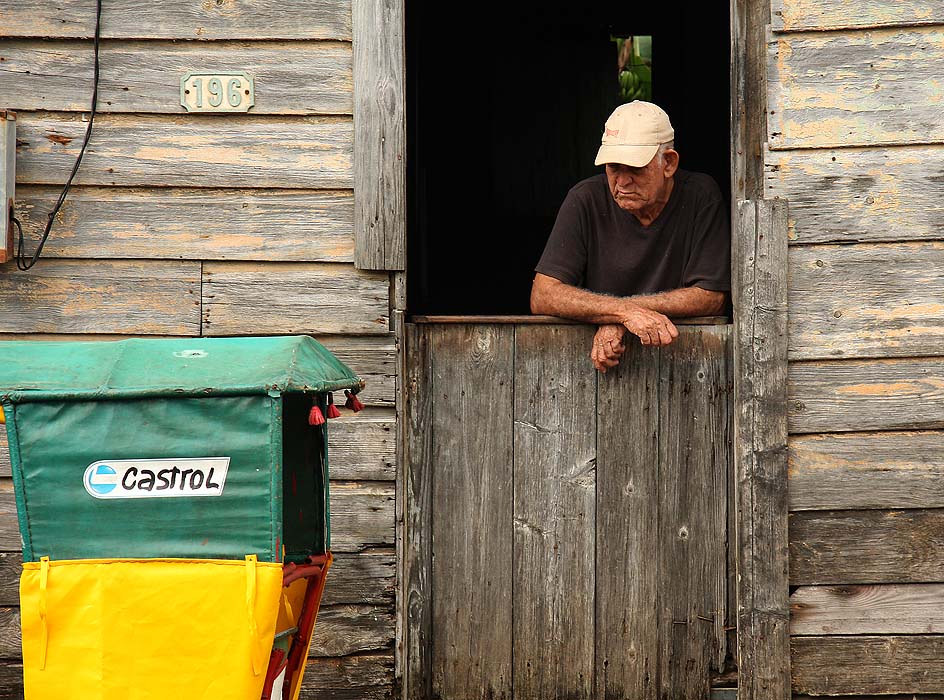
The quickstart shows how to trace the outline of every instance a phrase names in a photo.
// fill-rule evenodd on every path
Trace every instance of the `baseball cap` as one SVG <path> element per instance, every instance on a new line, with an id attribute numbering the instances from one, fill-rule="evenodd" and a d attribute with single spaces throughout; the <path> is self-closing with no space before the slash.
<path id="1" fill-rule="evenodd" d="M 646 166 L 656 153 L 660 145 L 674 139 L 674 130 L 666 113 L 655 104 L 639 100 L 621 105 L 615 109 L 606 122 L 601 146 L 595 160 L 595 165 L 603 165 L 607 163 L 620 163 L 636 167 Z"/>

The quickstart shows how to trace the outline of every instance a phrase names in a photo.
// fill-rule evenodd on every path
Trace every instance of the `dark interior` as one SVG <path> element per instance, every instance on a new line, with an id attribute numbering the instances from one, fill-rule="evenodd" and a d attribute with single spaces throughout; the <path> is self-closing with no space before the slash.
<path id="1" fill-rule="evenodd" d="M 325 439 L 326 424 L 319 428 L 314 428 L 307 422 L 313 399 L 311 394 L 289 393 L 283 395 L 283 425 L 282 436 L 283 450 L 282 478 L 283 544 L 285 551 L 285 561 L 302 561 L 309 554 L 325 553 Z M 319 401 L 320 408 L 325 411 L 326 405 Z"/>
<path id="2" fill-rule="evenodd" d="M 409 312 L 413 314 L 527 314 L 532 276 L 564 195 L 577 181 L 603 171 L 592 164 L 607 115 L 620 103 L 616 47 L 610 36 L 652 35 L 652 100 L 664 108 L 672 119 L 682 168 L 710 173 L 729 197 L 729 3 L 715 0 L 685 7 L 680 3 L 654 3 L 654 7 L 624 2 L 565 3 L 551 0 L 539 4 L 480 2 L 461 7 L 460 21 L 450 20 L 437 4 L 407 3 L 408 200 Z"/>

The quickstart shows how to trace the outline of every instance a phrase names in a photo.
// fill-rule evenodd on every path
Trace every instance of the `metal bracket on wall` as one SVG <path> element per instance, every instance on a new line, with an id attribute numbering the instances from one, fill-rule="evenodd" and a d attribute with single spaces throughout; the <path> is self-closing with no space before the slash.
<path id="1" fill-rule="evenodd" d="M 0 263 L 6 262 L 12 259 L 14 255 L 13 224 L 11 220 L 15 197 L 16 116 L 15 112 L 8 110 L 0 110 L 0 195 L 4 208 L 3 214 L 0 218 Z"/>

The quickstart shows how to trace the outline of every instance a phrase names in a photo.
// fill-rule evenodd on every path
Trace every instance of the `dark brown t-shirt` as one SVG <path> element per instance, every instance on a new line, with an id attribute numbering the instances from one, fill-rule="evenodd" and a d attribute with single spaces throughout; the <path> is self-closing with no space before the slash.
<path id="1" fill-rule="evenodd" d="M 572 188 L 565 199 L 536 271 L 571 285 L 606 294 L 621 296 L 652 293 L 690 286 L 716 291 L 730 291 L 730 228 L 727 208 L 715 181 L 708 175 L 678 169 L 670 198 L 660 215 L 646 228 L 634 216 L 617 205 L 610 192 L 605 174 L 585 179 Z"/>

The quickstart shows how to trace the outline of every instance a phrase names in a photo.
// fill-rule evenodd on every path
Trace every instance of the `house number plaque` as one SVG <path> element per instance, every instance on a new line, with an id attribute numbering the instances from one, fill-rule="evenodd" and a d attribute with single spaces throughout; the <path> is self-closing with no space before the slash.
<path id="1" fill-rule="evenodd" d="M 247 112 L 254 104 L 254 91 L 253 80 L 246 72 L 230 73 L 200 73 L 192 72 L 182 76 L 180 91 L 181 105 L 189 112 Z"/>

